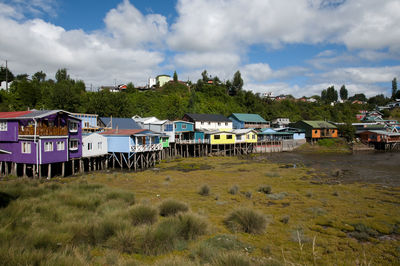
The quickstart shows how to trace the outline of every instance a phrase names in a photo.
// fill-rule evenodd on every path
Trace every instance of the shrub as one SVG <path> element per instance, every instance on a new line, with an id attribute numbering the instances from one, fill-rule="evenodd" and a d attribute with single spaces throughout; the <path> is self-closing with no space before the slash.
<path id="1" fill-rule="evenodd" d="M 231 253 L 226 253 L 222 254 L 215 259 L 213 261 L 212 265 L 219 266 L 231 265 L 234 266 L 250 266 L 251 262 L 249 258 L 244 255 L 237 252 L 229 252 Z"/>
<path id="2" fill-rule="evenodd" d="M 134 207 L 129 211 L 129 212 L 132 224 L 134 225 L 145 224 L 152 224 L 156 222 L 157 221 L 158 211 L 154 208 L 149 206 L 143 205 L 139 205 Z"/>
<path id="3" fill-rule="evenodd" d="M 287 193 L 285 192 L 279 192 L 281 193 L 269 194 L 267 195 L 269 199 L 274 200 L 280 200 L 284 199 L 287 195 Z"/>
<path id="4" fill-rule="evenodd" d="M 126 191 L 112 191 L 106 195 L 106 199 L 108 200 L 115 199 L 121 199 L 130 205 L 133 205 L 135 202 L 135 197 L 133 193 Z"/>
<path id="5" fill-rule="evenodd" d="M 252 197 L 252 192 L 251 191 L 247 191 L 245 194 L 246 198 L 247 198 L 251 199 Z"/>
<path id="6" fill-rule="evenodd" d="M 258 192 L 261 192 L 266 194 L 270 194 L 272 190 L 270 186 L 264 185 L 263 185 L 258 188 Z"/>
<path id="7" fill-rule="evenodd" d="M 188 206 L 184 203 L 171 199 L 167 199 L 162 202 L 159 207 L 159 212 L 161 216 L 168 216 L 175 215 L 179 212 L 184 212 L 188 211 Z"/>
<path id="8" fill-rule="evenodd" d="M 231 187 L 229 191 L 230 194 L 235 195 L 238 193 L 239 189 L 240 188 L 236 185 L 235 185 Z"/>
<path id="9" fill-rule="evenodd" d="M 206 185 L 203 185 L 200 189 L 198 193 L 203 196 L 208 196 L 210 192 L 210 190 L 209 186 L 205 184 Z"/>
<path id="10" fill-rule="evenodd" d="M 241 208 L 234 211 L 226 218 L 224 222 L 228 228 L 229 228 L 233 231 L 240 231 L 248 233 L 262 233 L 266 227 L 267 221 L 265 217 L 260 213 L 250 209 L 246 208 Z"/>
<path id="11" fill-rule="evenodd" d="M 128 254 L 135 252 L 135 245 L 137 242 L 137 238 L 136 233 L 133 229 L 129 227 L 125 229 L 117 232 L 116 236 L 112 240 L 111 242 L 112 246 L 119 250 L 121 252 L 126 253 L 130 253 Z"/>
<path id="12" fill-rule="evenodd" d="M 181 237 L 182 237 L 186 240 L 192 240 L 197 238 L 198 236 L 206 234 L 208 225 L 206 221 L 201 217 L 197 215 L 190 213 L 186 213 L 188 214 L 180 214 L 178 217 L 179 221 L 178 228 L 178 232 Z"/>

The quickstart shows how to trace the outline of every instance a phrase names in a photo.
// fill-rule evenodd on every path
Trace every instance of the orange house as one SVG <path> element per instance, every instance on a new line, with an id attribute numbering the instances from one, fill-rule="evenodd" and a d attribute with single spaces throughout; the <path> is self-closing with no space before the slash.
<path id="1" fill-rule="evenodd" d="M 332 124 L 325 121 L 313 121 L 304 120 L 296 122 L 294 127 L 297 128 L 305 130 L 306 134 L 305 134 L 307 139 L 310 140 L 315 140 L 325 138 L 337 138 L 338 136 L 338 130 L 336 126 Z"/>

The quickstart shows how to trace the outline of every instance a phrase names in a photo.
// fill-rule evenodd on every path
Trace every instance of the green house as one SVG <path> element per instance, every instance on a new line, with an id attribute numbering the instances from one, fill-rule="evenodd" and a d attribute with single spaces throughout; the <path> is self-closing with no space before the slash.
<path id="1" fill-rule="evenodd" d="M 168 148 L 169 146 L 169 136 L 165 135 L 161 136 L 160 138 L 162 145 L 163 148 Z"/>

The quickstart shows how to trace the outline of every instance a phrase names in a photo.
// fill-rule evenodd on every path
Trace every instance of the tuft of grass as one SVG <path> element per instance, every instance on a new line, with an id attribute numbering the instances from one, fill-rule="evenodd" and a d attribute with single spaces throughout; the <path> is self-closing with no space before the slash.
<path id="1" fill-rule="evenodd" d="M 283 216 L 280 220 L 280 222 L 284 223 L 282 224 L 287 224 L 289 222 L 290 216 L 287 215 Z"/>
<path id="2" fill-rule="evenodd" d="M 231 212 L 228 216 L 224 221 L 225 225 L 231 230 L 235 232 L 239 231 L 252 234 L 257 234 L 261 233 L 266 229 L 267 221 L 263 214 L 260 213 L 251 209 L 245 208 L 240 208 Z"/>
<path id="3" fill-rule="evenodd" d="M 233 195 L 236 195 L 239 191 L 239 187 L 236 185 L 232 186 L 229 190 L 229 193 Z"/>
<path id="4" fill-rule="evenodd" d="M 261 192 L 265 194 L 270 194 L 272 192 L 272 188 L 270 186 L 266 185 L 263 185 L 258 188 L 258 192 Z"/>
<path id="5" fill-rule="evenodd" d="M 201 217 L 195 214 L 191 213 L 188 213 L 184 214 L 180 214 L 178 217 L 179 221 L 178 228 L 179 235 L 186 240 L 193 240 L 197 238 L 199 236 L 203 235 L 207 233 L 208 223 Z"/>
<path id="6" fill-rule="evenodd" d="M 152 224 L 156 222 L 158 214 L 158 210 L 150 206 L 144 205 L 137 205 L 139 206 L 135 206 L 129 211 L 130 219 L 133 225 L 148 224 Z"/>
<path id="7" fill-rule="evenodd" d="M 219 266 L 224 266 L 228 265 L 237 266 L 248 266 L 252 265 L 250 259 L 246 256 L 240 253 L 236 252 L 231 252 L 227 253 L 224 253 L 220 255 L 215 259 L 213 260 L 212 265 Z"/>
<path id="8" fill-rule="evenodd" d="M 164 200 L 159 206 L 159 214 L 162 216 L 168 216 L 175 215 L 180 212 L 187 212 L 189 208 L 188 207 L 185 203 L 172 199 L 166 199 L 168 200 Z"/>
<path id="9" fill-rule="evenodd" d="M 251 191 L 247 191 L 245 194 L 246 198 L 251 199 L 252 197 L 252 192 Z"/>
<path id="10" fill-rule="evenodd" d="M 204 184 L 200 189 L 198 193 L 203 196 L 208 196 L 210 193 L 210 189 L 208 185 Z"/>
<path id="11" fill-rule="evenodd" d="M 272 200 L 281 200 L 285 198 L 288 194 L 285 192 L 279 192 L 281 193 L 268 194 L 267 197 Z"/>

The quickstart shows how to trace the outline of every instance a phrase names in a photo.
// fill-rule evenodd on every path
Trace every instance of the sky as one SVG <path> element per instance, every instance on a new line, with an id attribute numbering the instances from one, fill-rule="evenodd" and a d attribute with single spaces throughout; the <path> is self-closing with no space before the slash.
<path id="1" fill-rule="evenodd" d="M 172 75 L 176 69 L 180 80 L 196 82 L 204 70 L 223 81 L 231 79 L 237 70 L 241 72 L 245 89 L 256 93 L 291 94 L 296 97 L 317 95 L 331 85 L 338 89 L 344 84 L 351 95 L 362 92 L 369 97 L 379 94 L 391 95 L 392 79 L 400 77 L 400 1 L 394 0 L 188 0 L 0 0 L 0 65 L 5 66 L 5 60 L 13 73 L 33 75 L 36 71 L 44 71 L 48 78 L 53 78 L 58 68 L 66 68 L 71 78 L 84 81 L 88 88 L 132 82 L 137 86 L 146 86 L 149 78 L 162 74 Z"/>

